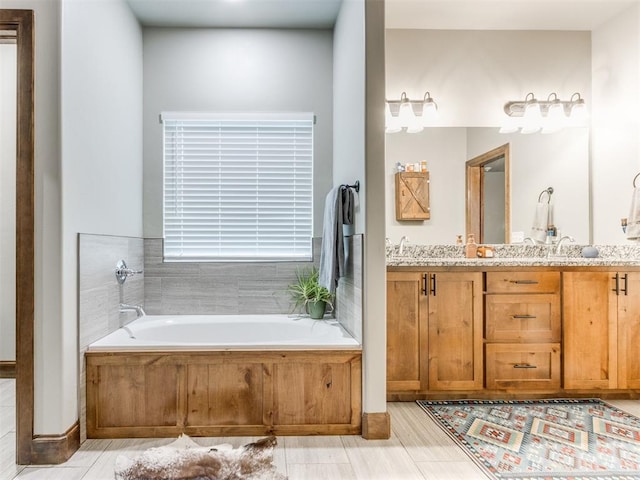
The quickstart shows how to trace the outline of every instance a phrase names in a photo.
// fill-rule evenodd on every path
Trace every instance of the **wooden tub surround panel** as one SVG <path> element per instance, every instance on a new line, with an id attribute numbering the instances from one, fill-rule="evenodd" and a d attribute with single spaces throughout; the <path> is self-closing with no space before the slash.
<path id="1" fill-rule="evenodd" d="M 194 436 L 256 435 L 361 434 L 361 351 L 323 351 L 292 351 L 262 352 L 240 351 L 181 352 L 87 352 L 87 434 L 89 438 L 157 437 L 174 436 L 184 433 Z"/>

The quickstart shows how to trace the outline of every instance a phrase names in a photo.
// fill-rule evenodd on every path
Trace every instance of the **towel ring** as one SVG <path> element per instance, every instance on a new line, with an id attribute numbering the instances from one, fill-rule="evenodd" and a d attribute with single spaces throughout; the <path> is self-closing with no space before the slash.
<path id="1" fill-rule="evenodd" d="M 636 188 L 636 181 L 640 175 L 640 173 L 639 173 L 634 177 L 633 182 L 633 187 Z"/>
<path id="2" fill-rule="evenodd" d="M 553 187 L 548 187 L 547 189 L 543 190 L 540 194 L 538 198 L 538 203 L 541 203 L 542 198 L 545 193 L 548 195 L 547 203 L 550 203 L 551 197 L 554 191 Z"/>

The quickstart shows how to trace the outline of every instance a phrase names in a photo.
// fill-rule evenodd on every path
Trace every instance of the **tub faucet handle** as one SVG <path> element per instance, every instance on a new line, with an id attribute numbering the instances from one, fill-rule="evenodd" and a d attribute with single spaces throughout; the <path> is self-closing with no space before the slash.
<path id="1" fill-rule="evenodd" d="M 115 275 L 117 280 L 120 285 L 124 284 L 127 278 L 136 274 L 141 274 L 144 272 L 141 270 L 136 270 L 129 268 L 124 260 L 120 260 L 116 266 Z"/>

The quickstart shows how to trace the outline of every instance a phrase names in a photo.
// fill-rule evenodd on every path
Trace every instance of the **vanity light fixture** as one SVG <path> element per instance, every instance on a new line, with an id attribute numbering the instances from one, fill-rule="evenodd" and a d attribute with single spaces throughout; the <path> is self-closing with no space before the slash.
<path id="1" fill-rule="evenodd" d="M 512 133 L 518 130 L 522 133 L 533 133 L 539 131 L 543 133 L 550 133 L 558 131 L 567 126 L 578 126 L 583 125 L 587 115 L 586 105 L 579 93 L 575 93 L 566 101 L 561 100 L 555 92 L 551 93 L 544 102 L 536 99 L 534 94 L 529 92 L 523 101 L 509 101 L 504 106 L 504 110 L 507 116 L 503 125 L 500 130 L 501 133 Z"/>
<path id="2" fill-rule="evenodd" d="M 436 119 L 438 106 L 428 91 L 424 95 L 422 100 L 410 100 L 405 92 L 403 91 L 399 100 L 387 100 L 385 110 L 386 123 L 385 133 L 395 133 L 404 130 L 408 133 L 416 133 L 421 131 Z"/>

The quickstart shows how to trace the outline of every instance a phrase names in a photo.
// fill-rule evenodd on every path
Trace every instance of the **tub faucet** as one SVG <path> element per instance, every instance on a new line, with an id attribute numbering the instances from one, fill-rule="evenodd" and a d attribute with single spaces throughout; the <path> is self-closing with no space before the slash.
<path id="1" fill-rule="evenodd" d="M 137 312 L 136 313 L 138 318 L 142 317 L 142 316 L 146 315 L 145 311 L 141 305 L 135 305 L 123 303 L 120 303 L 120 312 L 133 311 Z"/>
<path id="2" fill-rule="evenodd" d="M 400 241 L 398 252 L 399 255 L 401 255 L 404 253 L 404 249 L 405 243 L 407 243 L 409 241 L 408 237 L 404 236 L 403 235 Z"/>

